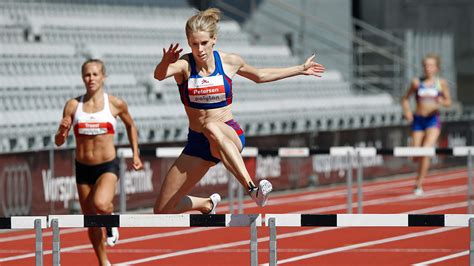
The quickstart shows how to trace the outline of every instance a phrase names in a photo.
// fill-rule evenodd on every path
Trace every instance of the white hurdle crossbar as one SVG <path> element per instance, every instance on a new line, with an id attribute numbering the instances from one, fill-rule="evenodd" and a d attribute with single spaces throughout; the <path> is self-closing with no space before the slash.
<path id="1" fill-rule="evenodd" d="M 276 230 L 277 227 L 369 227 L 470 227 L 470 243 L 469 247 L 470 265 L 474 265 L 474 215 L 466 214 L 265 214 L 265 225 L 269 227 L 270 238 L 269 247 L 269 266 L 277 265 Z"/>
<path id="2" fill-rule="evenodd" d="M 53 229 L 53 265 L 57 266 L 60 265 L 60 228 L 106 227 L 136 227 L 140 228 L 147 227 L 250 227 L 250 265 L 254 266 L 258 266 L 258 252 L 257 227 L 262 226 L 262 216 L 259 214 L 214 214 L 210 215 L 196 214 L 124 214 L 120 215 L 48 215 L 49 224 Z"/>
<path id="3" fill-rule="evenodd" d="M 47 216 L 12 216 L 10 217 L 0 217 L 0 229 L 35 229 L 35 266 L 43 266 L 43 250 L 42 229 L 47 228 Z"/>

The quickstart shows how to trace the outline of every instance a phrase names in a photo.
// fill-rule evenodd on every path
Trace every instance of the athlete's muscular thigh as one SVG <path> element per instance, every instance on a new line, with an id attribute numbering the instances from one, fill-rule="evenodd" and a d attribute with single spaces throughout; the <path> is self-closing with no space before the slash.
<path id="1" fill-rule="evenodd" d="M 440 129 L 436 127 L 433 127 L 426 129 L 425 137 L 423 142 L 423 146 L 426 147 L 431 147 L 435 145 L 438 138 L 440 134 Z"/>
<path id="2" fill-rule="evenodd" d="M 93 193 L 93 185 L 85 184 L 76 184 L 78 192 L 80 205 L 82 210 L 83 214 L 94 214 L 94 207 L 92 203 Z"/>
<path id="3" fill-rule="evenodd" d="M 220 159 L 219 146 L 218 142 L 222 141 L 226 139 L 230 140 L 236 147 L 240 151 L 243 149 L 242 144 L 240 139 L 238 135 L 235 130 L 223 122 L 212 122 L 205 125 L 205 129 L 204 133 L 209 140 L 211 149 L 211 154 L 215 157 Z"/>
<path id="4" fill-rule="evenodd" d="M 412 146 L 417 147 L 418 147 L 422 146 L 423 140 L 425 136 L 425 132 L 420 130 L 421 131 L 413 131 L 412 134 L 412 142 L 413 140 Z"/>
<path id="5" fill-rule="evenodd" d="M 156 208 L 162 211 L 168 211 L 173 208 L 180 201 L 182 197 L 189 193 L 189 192 L 195 185 L 201 179 L 211 166 L 215 165 L 214 162 L 209 162 L 197 157 L 181 154 L 170 169 L 163 182 L 155 207 Z"/>

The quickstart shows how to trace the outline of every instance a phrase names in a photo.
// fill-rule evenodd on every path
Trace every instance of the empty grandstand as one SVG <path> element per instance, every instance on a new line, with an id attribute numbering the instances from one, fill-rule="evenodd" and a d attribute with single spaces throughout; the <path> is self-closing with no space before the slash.
<path id="1" fill-rule="evenodd" d="M 69 3 L 24 1 L 2 1 L 0 5 L 1 20 L 0 105 L 1 111 L 0 134 L 2 141 L 0 148 L 4 152 L 42 149 L 51 146 L 50 137 L 55 131 L 65 101 L 80 94 L 83 87 L 79 72 L 81 63 L 87 58 L 102 58 L 108 68 L 107 88 L 113 93 L 129 101 L 131 114 L 136 118 L 141 143 L 175 142 L 184 140 L 187 132 L 185 118 L 176 87 L 172 82 L 159 83 L 152 78 L 152 72 L 162 53 L 161 48 L 172 42 L 186 43 L 183 26 L 193 9 L 185 3 L 177 7 L 116 5 L 73 4 Z M 236 116 L 250 136 L 303 133 L 319 130 L 332 130 L 400 124 L 400 109 L 397 102 L 387 93 L 373 93 L 366 95 L 353 90 L 350 83 L 337 68 L 332 68 L 319 80 L 308 78 L 296 78 L 275 83 L 270 86 L 254 84 L 242 78 L 235 79 L 237 103 L 234 107 Z M 221 23 L 218 49 L 225 51 L 238 51 L 251 64 L 258 66 L 281 66 L 295 64 L 301 61 L 286 44 L 264 45 L 252 45 L 249 34 L 234 20 L 227 19 Z M 125 143 L 124 128 L 119 128 L 118 143 Z M 68 145 L 74 145 L 70 139 Z"/>
<path id="2" fill-rule="evenodd" d="M 33 238 L 20 232 L 9 234 L 2 229 L 12 227 L 15 216 L 70 214 L 80 212 L 85 202 L 79 196 L 77 177 L 78 150 L 72 131 L 61 148 L 56 146 L 54 138 L 67 100 L 85 93 L 80 67 L 86 59 L 96 58 L 104 61 L 107 74 L 104 89 L 112 95 L 125 99 L 139 133 L 138 139 L 143 169 L 133 168 L 127 131 L 120 121 L 114 133 L 116 151 L 113 170 L 118 172 L 114 191 L 108 190 L 114 213 L 124 217 L 129 212 L 149 213 L 166 189 L 167 181 L 180 179 L 166 176 L 174 171 L 189 175 L 194 183 L 189 195 L 206 198 L 214 192 L 222 196 L 222 203 L 210 201 L 221 213 L 322 213 L 355 211 L 354 197 L 358 199 L 357 208 L 359 213 L 414 213 L 451 212 L 472 213 L 473 194 L 472 167 L 474 135 L 474 97 L 469 84 L 474 84 L 472 43 L 464 22 L 474 10 L 472 0 L 443 0 L 421 1 L 391 0 L 95 0 L 0 0 L 0 216 L 0 225 L 4 250 L 0 263 L 25 264 L 34 257 L 30 245 L 19 248 L 10 242 Z M 171 78 L 159 81 L 152 77 L 156 66 L 162 59 L 163 49 L 177 41 L 184 50 L 182 54 L 190 52 L 184 28 L 187 19 L 198 10 L 216 7 L 222 11 L 216 50 L 239 54 L 249 64 L 259 68 L 292 66 L 303 63 L 313 52 L 326 69 L 322 78 L 300 75 L 268 83 L 257 83 L 236 74 L 232 83 L 232 114 L 245 132 L 246 148 L 242 151 L 243 163 L 253 181 L 268 180 L 273 184 L 274 193 L 265 209 L 256 209 L 245 200 L 247 187 L 238 185 L 232 168 L 220 163 L 210 168 L 187 162 L 180 164 L 194 169 L 182 171 L 174 159 L 181 154 L 190 127 L 176 82 Z M 143 246 L 120 246 L 109 249 L 112 263 L 133 264 L 151 254 L 150 266 L 157 260 L 174 265 L 178 256 L 186 257 L 184 264 L 242 265 L 247 252 L 240 247 L 246 237 L 241 231 L 232 235 L 208 228 L 137 230 L 132 233 L 121 227 L 121 244 L 150 240 Z M 404 257 L 412 263 L 433 252 L 439 257 L 449 253 L 466 258 L 467 244 L 460 241 L 468 230 L 435 241 L 425 240 L 416 248 L 379 248 L 378 235 L 368 227 L 359 235 L 345 232 L 327 242 L 319 234 L 346 228 L 313 229 L 279 236 L 279 243 L 295 238 L 287 250 L 282 244 L 280 261 L 291 253 L 329 255 L 347 249 L 351 258 L 339 257 L 327 264 L 340 260 L 350 265 L 354 258 L 363 257 L 363 265 L 374 256 L 402 264 L 397 258 Z M 434 147 L 406 147 L 414 144 L 409 124 L 403 115 L 401 100 L 411 80 L 422 75 L 421 59 L 431 51 L 442 57 L 441 75 L 448 83 L 453 102 L 451 108 L 440 107 L 429 114 L 435 116 L 440 112 L 442 124 L 439 138 Z M 64 264 L 91 264 L 96 262 L 83 228 L 63 230 Z M 430 155 L 432 173 L 427 178 L 425 196 L 413 195 L 413 174 L 419 166 L 413 158 Z M 272 240 L 259 233 L 259 246 L 270 239 L 270 251 L 259 255 L 262 263 L 271 252 Z M 385 239 L 399 241 L 399 228 L 390 228 Z M 45 248 L 44 257 L 54 253 L 59 244 L 53 237 L 51 250 Z M 306 233 L 319 235 L 313 239 L 299 241 Z M 328 249 L 326 245 L 340 239 L 339 247 Z M 206 241 L 189 235 L 203 231 Z M 194 219 L 215 219 L 223 216 L 199 216 Z M 98 219 L 117 219 L 118 215 L 102 216 Z M 425 231 L 415 228 L 409 238 Z M 374 245 L 376 249 L 362 248 L 361 244 Z M 427 229 L 440 235 L 444 229 Z M 367 242 L 354 241 L 361 236 L 367 237 Z M 199 181 L 193 176 L 197 172 L 203 175 Z M 147 219 L 136 221 L 147 227 Z M 79 223 L 91 218 L 81 215 Z M 439 248 L 437 244 L 449 244 L 448 248 Z M 411 96 L 411 108 L 417 103 Z M 94 151 L 90 157 L 101 158 Z"/>

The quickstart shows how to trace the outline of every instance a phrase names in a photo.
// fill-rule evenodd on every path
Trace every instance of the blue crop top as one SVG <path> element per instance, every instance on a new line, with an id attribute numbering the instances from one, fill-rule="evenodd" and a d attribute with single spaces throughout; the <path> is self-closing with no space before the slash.
<path id="1" fill-rule="evenodd" d="M 426 85 L 423 78 L 420 78 L 420 83 L 418 88 L 416 92 L 416 101 L 418 102 L 422 101 L 423 102 L 432 102 L 436 101 L 438 97 L 442 96 L 442 90 L 440 80 L 441 79 L 437 78 L 436 79 L 433 85 L 429 86 Z"/>
<path id="2" fill-rule="evenodd" d="M 206 77 L 199 76 L 196 70 L 196 65 L 192 53 L 188 54 L 191 68 L 190 77 L 181 84 L 178 84 L 178 87 L 182 103 L 186 106 L 198 109 L 211 109 L 224 107 L 232 104 L 232 81 L 224 72 L 219 54 L 217 51 L 212 51 L 215 59 L 215 69 L 213 73 Z"/>

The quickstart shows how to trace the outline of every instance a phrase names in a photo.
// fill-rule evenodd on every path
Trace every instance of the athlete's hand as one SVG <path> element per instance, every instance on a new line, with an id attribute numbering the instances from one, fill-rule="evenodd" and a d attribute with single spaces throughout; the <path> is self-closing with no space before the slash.
<path id="1" fill-rule="evenodd" d="M 59 130 L 58 130 L 60 134 L 64 137 L 67 137 L 67 135 L 71 126 L 72 122 L 72 121 L 71 117 L 67 116 L 60 121 Z"/>
<path id="2" fill-rule="evenodd" d="M 307 59 L 303 65 L 303 70 L 302 74 L 307 75 L 312 75 L 317 77 L 321 77 L 320 73 L 324 73 L 325 69 L 326 68 L 322 65 L 314 61 L 315 57 L 315 54 L 313 54 Z"/>
<path id="3" fill-rule="evenodd" d="M 138 156 L 134 156 L 133 158 L 133 162 L 132 166 L 134 170 L 139 170 L 143 168 L 143 165 L 141 160 Z"/>
<path id="4" fill-rule="evenodd" d="M 164 47 L 163 50 L 163 56 L 162 61 L 166 62 L 169 64 L 171 64 L 175 62 L 179 59 L 180 55 L 180 54 L 183 50 L 183 49 L 179 47 L 179 43 L 177 43 L 174 45 L 172 44 L 171 43 L 167 51 Z"/>

